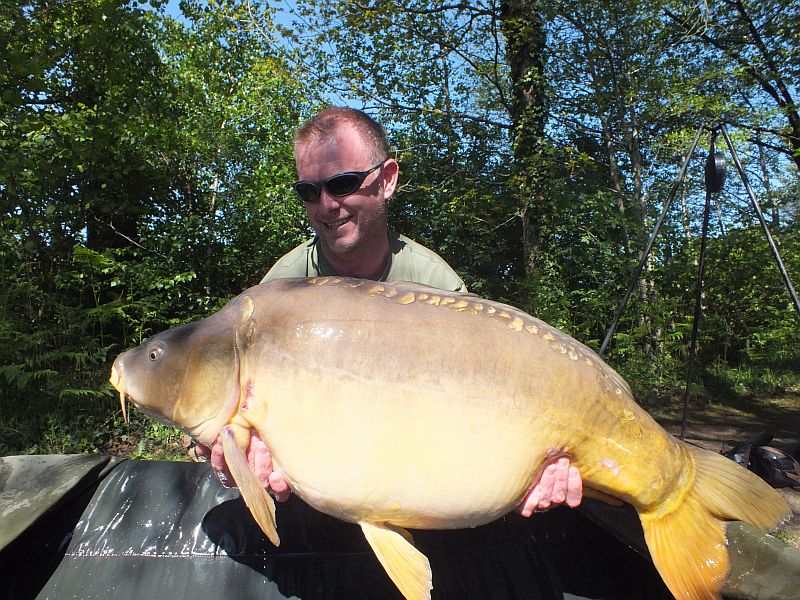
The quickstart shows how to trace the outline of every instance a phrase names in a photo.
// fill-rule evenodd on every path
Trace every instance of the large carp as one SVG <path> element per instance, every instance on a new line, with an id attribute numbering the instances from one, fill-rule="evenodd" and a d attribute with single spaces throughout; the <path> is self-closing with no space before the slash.
<path id="1" fill-rule="evenodd" d="M 589 348 L 552 327 L 516 309 L 470 295 L 453 294 L 415 284 L 390 284 L 343 278 L 281 279 L 248 289 L 211 317 L 166 331 L 116 358 L 110 379 L 121 395 L 151 415 L 174 424 L 207 445 L 220 435 L 229 468 L 258 524 L 276 545 L 275 505 L 248 467 L 244 452 L 252 427 L 266 440 L 278 470 L 298 496 L 320 511 L 361 526 L 365 536 L 392 580 L 409 600 L 429 598 L 432 587 L 429 560 L 414 547 L 406 528 L 455 529 L 485 524 L 514 509 L 547 463 L 564 454 L 579 468 L 586 488 L 631 503 L 639 514 L 652 559 L 671 592 L 680 599 L 716 599 L 729 570 L 724 521 L 741 519 L 763 529 L 774 528 L 789 511 L 779 493 L 731 460 L 675 440 L 635 403 L 627 383 Z"/>

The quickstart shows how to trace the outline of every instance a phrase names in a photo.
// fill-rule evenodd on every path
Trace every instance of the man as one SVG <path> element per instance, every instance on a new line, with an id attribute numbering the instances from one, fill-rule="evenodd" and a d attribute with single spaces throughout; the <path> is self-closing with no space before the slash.
<path id="1" fill-rule="evenodd" d="M 389 157 L 388 141 L 382 127 L 363 113 L 350 109 L 328 109 L 307 122 L 296 134 L 295 149 L 299 181 L 293 186 L 306 208 L 309 221 L 317 235 L 276 262 L 262 281 L 285 277 L 335 275 L 375 280 L 412 281 L 451 291 L 466 291 L 464 284 L 455 272 L 435 253 L 416 243 L 387 229 L 387 205 L 396 188 L 399 170 L 397 161 Z"/>
<path id="2" fill-rule="evenodd" d="M 412 281 L 451 291 L 467 291 L 464 283 L 447 263 L 431 250 L 388 229 L 387 205 L 396 188 L 399 171 L 398 162 L 389 156 L 389 145 L 384 129 L 363 112 L 348 108 L 333 107 L 323 111 L 303 125 L 295 134 L 295 154 L 298 179 L 293 188 L 305 205 L 309 221 L 317 234 L 314 238 L 302 244 L 277 261 L 261 282 L 284 277 L 305 277 L 332 275 L 387 281 Z M 578 469 L 570 466 L 568 458 L 562 458 L 547 467 L 516 510 L 522 515 L 527 516 L 556 504 L 579 505 L 582 497 L 582 483 Z M 249 465 L 280 502 L 288 498 L 290 491 L 279 473 L 273 472 L 271 457 L 265 443 L 253 432 L 248 453 Z M 210 462 L 225 486 L 231 480 L 224 458 L 221 443 L 216 442 L 211 451 Z M 198 455 L 208 457 L 208 450 L 198 447 Z"/>

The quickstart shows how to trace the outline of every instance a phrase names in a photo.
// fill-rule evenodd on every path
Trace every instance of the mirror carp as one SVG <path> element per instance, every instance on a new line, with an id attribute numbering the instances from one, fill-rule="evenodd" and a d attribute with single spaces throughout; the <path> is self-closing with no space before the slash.
<path id="1" fill-rule="evenodd" d="M 245 454 L 252 427 L 266 441 L 278 470 L 295 494 L 319 511 L 358 525 L 390 577 L 408 600 L 430 599 L 432 580 L 428 559 L 414 547 L 409 529 L 456 529 L 486 524 L 514 510 L 547 463 L 566 455 L 581 472 L 587 495 L 608 496 L 631 504 L 638 512 L 654 564 L 672 593 L 679 599 L 717 599 L 729 571 L 724 524 L 733 519 L 767 530 L 776 526 L 790 511 L 781 496 L 758 477 L 721 455 L 683 443 L 664 431 L 635 401 L 628 384 L 591 349 L 549 325 L 517 309 L 468 294 L 450 293 L 416 284 L 324 277 L 276 280 L 250 288 L 208 318 L 168 330 L 117 357 L 110 378 L 120 395 L 151 416 L 175 425 L 208 446 L 220 435 L 227 463 L 249 509 L 269 539 L 278 545 L 274 503 L 248 466 Z"/>

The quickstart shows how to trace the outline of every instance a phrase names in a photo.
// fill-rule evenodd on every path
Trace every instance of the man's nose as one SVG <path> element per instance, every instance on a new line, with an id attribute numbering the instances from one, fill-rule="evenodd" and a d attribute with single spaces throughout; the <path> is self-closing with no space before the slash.
<path id="1" fill-rule="evenodd" d="M 331 195 L 327 190 L 323 188 L 320 193 L 319 201 L 320 205 L 320 209 L 324 211 L 329 212 L 339 209 L 341 202 L 341 198 Z"/>

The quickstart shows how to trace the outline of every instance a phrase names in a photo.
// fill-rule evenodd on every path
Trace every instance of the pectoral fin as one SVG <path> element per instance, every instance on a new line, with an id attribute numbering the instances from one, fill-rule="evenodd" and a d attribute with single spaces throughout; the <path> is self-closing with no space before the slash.
<path id="1" fill-rule="evenodd" d="M 273 501 L 249 466 L 245 453 L 237 443 L 231 427 L 224 427 L 220 433 L 225 459 L 236 484 L 239 488 L 242 496 L 257 523 L 268 538 L 275 546 L 279 546 L 280 542 L 276 526 L 275 505 Z M 249 431 L 247 435 L 249 440 Z"/>
<path id="2" fill-rule="evenodd" d="M 383 524 L 359 522 L 367 540 L 389 576 L 407 600 L 429 600 L 432 587 L 432 573 L 428 559 L 412 545 L 411 535 L 404 529 Z"/>

